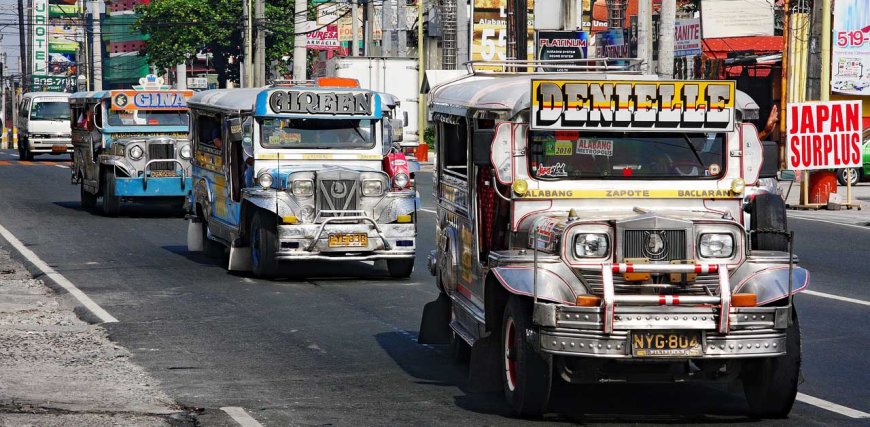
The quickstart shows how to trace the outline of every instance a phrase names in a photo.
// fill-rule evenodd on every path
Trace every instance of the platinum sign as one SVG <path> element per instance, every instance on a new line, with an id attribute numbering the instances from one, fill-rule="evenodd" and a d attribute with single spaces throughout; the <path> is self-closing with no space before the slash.
<path id="1" fill-rule="evenodd" d="M 32 74 L 47 74 L 49 52 L 48 33 L 49 7 L 49 0 L 32 0 L 33 9 L 32 12 L 32 56 L 31 60 L 32 66 Z"/>

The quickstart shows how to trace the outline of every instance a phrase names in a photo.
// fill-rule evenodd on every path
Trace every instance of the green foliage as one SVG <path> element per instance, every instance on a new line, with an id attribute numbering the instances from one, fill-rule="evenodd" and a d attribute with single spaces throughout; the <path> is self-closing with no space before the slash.
<path id="1" fill-rule="evenodd" d="M 424 141 L 431 151 L 435 149 L 435 127 L 430 126 L 425 129 L 424 134 Z"/>
<path id="2" fill-rule="evenodd" d="M 237 66 L 229 67 L 230 57 L 239 57 L 241 53 L 242 33 L 245 27 L 241 0 L 153 0 L 147 5 L 139 6 L 136 10 L 139 15 L 135 28 L 150 35 L 147 51 L 150 61 L 160 69 L 171 67 L 207 48 L 213 54 L 218 74 L 224 76 L 233 75 Z M 281 58 L 291 54 L 294 46 L 294 0 L 266 0 L 265 9 L 266 22 L 260 23 L 254 22 L 255 30 L 266 31 L 267 65 L 277 60 L 280 68 L 287 70 L 288 64 Z"/>

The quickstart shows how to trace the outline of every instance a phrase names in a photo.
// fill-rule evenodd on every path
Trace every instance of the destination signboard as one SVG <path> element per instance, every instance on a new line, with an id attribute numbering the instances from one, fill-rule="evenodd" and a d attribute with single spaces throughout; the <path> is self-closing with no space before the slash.
<path id="1" fill-rule="evenodd" d="M 187 108 L 186 100 L 193 96 L 193 91 L 188 90 L 182 91 L 147 91 L 124 90 L 120 91 L 113 91 L 111 97 L 111 109 L 128 111 L 139 110 L 181 110 Z"/>
<path id="2" fill-rule="evenodd" d="M 656 131 L 704 132 L 713 131 L 732 131 L 734 127 L 735 85 L 733 81 L 667 81 L 569 80 L 531 80 L 531 128 L 538 130 Z"/>
<path id="3" fill-rule="evenodd" d="M 300 114 L 319 114 L 357 116 L 374 116 L 380 114 L 378 106 L 376 102 L 378 98 L 373 92 L 327 91 L 283 90 L 277 90 L 270 93 L 268 99 L 268 106 L 273 113 Z"/>

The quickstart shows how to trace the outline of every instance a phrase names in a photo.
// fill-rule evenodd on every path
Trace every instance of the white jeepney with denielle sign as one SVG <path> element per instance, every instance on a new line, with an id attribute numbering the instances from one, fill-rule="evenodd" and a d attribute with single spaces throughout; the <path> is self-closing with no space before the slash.
<path id="1" fill-rule="evenodd" d="M 403 123 L 394 117 L 399 116 L 398 101 L 391 95 L 360 89 L 355 79 L 325 78 L 313 83 L 297 83 L 252 89 L 224 89 L 199 92 L 189 102 L 192 115 L 191 135 L 193 144 L 193 188 L 188 201 L 189 216 L 188 246 L 191 251 L 203 250 L 214 255 L 222 254 L 229 247 L 229 270 L 252 271 L 255 276 L 270 277 L 278 275 L 280 263 L 307 261 L 385 261 L 391 277 L 406 278 L 412 273 L 415 256 L 417 195 L 407 161 L 397 145 Z"/>
<path id="2" fill-rule="evenodd" d="M 500 378 L 507 399 L 518 416 L 537 416 L 546 411 L 553 382 L 678 382 L 696 380 L 742 383 L 751 410 L 758 416 L 787 416 L 795 399 L 800 369 L 800 334 L 791 295 L 808 287 L 809 273 L 794 264 L 782 197 L 761 185 L 776 175 L 775 155 L 765 161 L 755 126 L 745 120 L 757 118 L 757 106 L 730 81 L 661 81 L 600 60 L 589 60 L 576 67 L 560 61 L 551 66 L 584 71 L 568 73 L 487 73 L 474 70 L 469 76 L 432 88 L 428 98 L 438 137 L 436 247 L 428 263 L 442 294 L 424 309 L 420 342 L 452 342 L 460 356 L 472 349 L 471 378 Z M 481 374 L 491 366 L 501 367 L 497 373 Z M 545 62 L 522 66 L 547 68 Z"/>

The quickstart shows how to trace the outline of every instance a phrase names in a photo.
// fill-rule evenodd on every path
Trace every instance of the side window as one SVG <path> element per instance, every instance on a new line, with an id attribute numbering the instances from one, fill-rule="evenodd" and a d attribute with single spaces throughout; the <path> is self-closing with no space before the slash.
<path id="1" fill-rule="evenodd" d="M 463 118 L 454 123 L 440 122 L 438 140 L 443 166 L 446 171 L 451 172 L 467 177 L 468 175 L 468 135 L 466 122 Z"/>
<path id="2" fill-rule="evenodd" d="M 195 134 L 197 150 L 215 152 L 219 152 L 223 146 L 223 138 L 220 121 L 217 116 L 197 115 L 195 121 Z"/>

